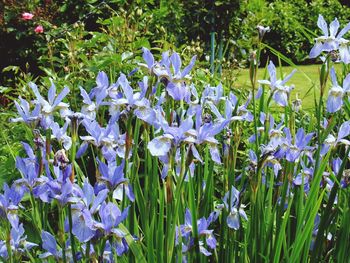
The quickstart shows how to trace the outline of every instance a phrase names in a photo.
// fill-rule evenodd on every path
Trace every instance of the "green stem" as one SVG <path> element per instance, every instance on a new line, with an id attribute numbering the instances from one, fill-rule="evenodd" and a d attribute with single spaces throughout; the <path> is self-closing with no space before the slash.
<path id="1" fill-rule="evenodd" d="M 68 208 L 68 216 L 69 224 L 69 228 L 71 243 L 73 259 L 73 262 L 75 263 L 77 262 L 76 253 L 76 249 L 74 236 L 72 232 L 72 219 L 71 206 L 69 203 Z"/>

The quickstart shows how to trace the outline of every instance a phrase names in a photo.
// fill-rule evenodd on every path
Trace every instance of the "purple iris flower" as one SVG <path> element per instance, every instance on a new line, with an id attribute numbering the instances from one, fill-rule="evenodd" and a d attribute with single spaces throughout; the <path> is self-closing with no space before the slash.
<path id="1" fill-rule="evenodd" d="M 172 143 L 177 146 L 180 142 L 186 138 L 185 133 L 192 128 L 193 124 L 193 121 L 191 116 L 186 119 L 182 121 L 179 127 L 171 126 L 168 125 L 166 121 L 162 121 L 162 128 L 164 132 L 163 135 L 157 137 L 148 143 L 148 148 L 153 156 L 165 156 L 170 150 L 172 146 Z"/>
<path id="2" fill-rule="evenodd" d="M 13 228 L 17 228 L 19 224 L 19 218 L 17 212 L 19 207 L 19 203 L 20 203 L 24 195 L 24 190 L 23 188 L 19 186 L 19 187 L 14 184 L 10 187 L 5 183 L 3 187 L 4 194 L 0 194 L 0 217 L 7 218 L 7 219 Z"/>
<path id="3" fill-rule="evenodd" d="M 188 143 L 192 143 L 192 152 L 195 158 L 201 161 L 201 160 L 195 145 L 205 144 L 209 145 L 209 148 L 211 155 L 212 160 L 220 164 L 221 162 L 220 153 L 218 147 L 219 143 L 217 139 L 215 139 L 215 135 L 221 132 L 230 121 L 230 120 L 222 117 L 221 115 L 217 110 L 218 117 L 220 117 L 219 121 L 215 123 L 211 122 L 211 117 L 207 120 L 203 120 L 202 115 L 202 108 L 199 104 L 196 109 L 196 118 L 195 129 L 190 129 L 186 132 L 186 136 L 185 141 Z M 217 109 L 216 108 L 212 103 L 213 109 Z"/>
<path id="4" fill-rule="evenodd" d="M 329 134 L 323 143 L 322 147 L 321 152 L 322 155 L 326 154 L 330 149 L 335 147 L 339 144 L 341 144 L 350 145 L 350 141 L 345 139 L 344 138 L 348 136 L 350 133 L 350 121 L 346 121 L 340 126 L 337 137 L 336 139 L 332 134 Z"/>
<path id="5" fill-rule="evenodd" d="M 147 48 L 143 48 L 143 57 L 146 63 L 146 67 L 156 75 L 160 78 L 165 77 L 171 82 L 175 83 L 181 81 L 181 82 L 187 77 L 194 65 L 196 60 L 196 56 L 193 56 L 189 64 L 181 71 L 182 62 L 180 57 L 178 53 L 174 52 L 170 57 L 167 51 L 162 54 L 162 60 L 159 62 L 155 62 L 154 56 L 152 54 Z M 145 64 L 140 64 L 143 65 Z"/>
<path id="6" fill-rule="evenodd" d="M 319 56 L 323 51 L 330 52 L 335 50 L 339 50 L 341 59 L 345 63 L 350 63 L 350 55 L 348 45 L 348 41 L 342 38 L 350 29 L 350 22 L 338 33 L 340 25 L 338 20 L 336 19 L 331 22 L 329 26 L 329 32 L 328 30 L 328 26 L 322 15 L 319 15 L 317 25 L 322 31 L 323 35 L 315 39 L 316 41 L 315 45 L 311 50 L 309 56 L 311 58 L 315 58 Z"/>
<path id="7" fill-rule="evenodd" d="M 223 92 L 224 92 L 222 84 L 220 83 L 219 85 L 215 87 L 211 87 L 210 85 L 206 86 L 202 94 L 201 101 L 201 105 L 205 105 L 203 104 L 208 101 L 214 103 L 212 104 L 217 105 L 221 102 L 219 101 L 224 101 L 227 99 L 223 96 Z"/>
<path id="8" fill-rule="evenodd" d="M 180 237 L 184 243 L 182 244 L 183 248 L 183 253 L 187 252 L 192 248 L 194 244 L 193 235 L 193 230 L 192 217 L 189 209 L 186 209 L 185 216 L 185 223 L 176 228 L 176 235 L 175 244 L 178 245 Z M 209 225 L 213 222 L 212 218 L 205 219 L 207 218 L 201 217 L 197 222 L 197 226 L 198 234 L 199 238 L 205 237 L 206 243 L 209 248 L 214 249 L 216 248 L 217 242 L 214 236 L 213 231 L 208 229 Z M 200 252 L 206 256 L 212 255 L 204 246 L 204 243 L 201 241 L 199 241 L 199 246 Z"/>
<path id="9" fill-rule="evenodd" d="M 24 230 L 23 224 L 20 224 L 20 225 L 16 227 L 12 227 L 10 233 L 10 238 L 9 242 L 11 249 L 12 253 L 16 253 L 17 255 L 21 254 L 25 255 L 26 252 L 36 246 L 38 246 L 37 244 L 30 242 L 27 241 L 27 236 L 24 235 L 25 231 Z M 8 259 L 8 252 L 5 240 L 0 240 L 0 257 L 4 259 Z"/>
<path id="10" fill-rule="evenodd" d="M 224 204 L 225 208 L 229 211 L 229 215 L 227 217 L 227 226 L 231 228 L 237 230 L 240 228 L 240 223 L 241 219 L 239 218 L 242 218 L 247 221 L 248 219 L 246 214 L 244 210 L 244 205 L 240 204 L 240 192 L 233 186 L 232 186 L 230 191 L 226 193 L 223 199 Z M 229 202 L 230 199 L 230 204 Z"/>
<path id="11" fill-rule="evenodd" d="M 102 222 L 94 222 L 94 227 L 102 231 L 105 236 L 109 236 L 109 235 L 113 236 L 115 240 L 114 244 L 118 255 L 122 255 L 128 251 L 128 246 L 125 240 L 125 234 L 119 229 L 117 227 L 122 221 L 126 219 L 128 212 L 129 207 L 127 207 L 122 213 L 119 209 L 114 203 L 107 203 L 103 202 L 99 210 L 99 214 Z"/>
<path id="12" fill-rule="evenodd" d="M 305 132 L 303 128 L 299 128 L 295 137 L 295 141 L 294 143 L 290 132 L 290 131 L 288 127 L 284 127 L 284 132 L 286 136 L 281 144 L 279 149 L 275 154 L 275 158 L 280 158 L 285 157 L 287 161 L 292 162 L 293 162 L 297 161 L 304 149 L 306 149 L 314 134 L 314 133 L 305 134 Z"/>
<path id="13" fill-rule="evenodd" d="M 57 200 L 62 207 L 68 203 L 74 203 L 77 201 L 73 193 L 73 185 L 70 180 L 69 177 L 72 171 L 72 165 L 70 164 L 63 169 L 57 166 L 53 167 L 57 179 L 51 180 L 44 176 L 40 177 L 41 182 L 33 190 L 34 196 L 39 197 L 43 202 L 50 203 L 53 199 Z"/>
<path id="14" fill-rule="evenodd" d="M 332 82 L 332 86 L 329 91 L 327 102 L 327 112 L 332 113 L 336 112 L 341 109 L 341 108 L 343 104 L 343 97 L 345 93 L 349 93 L 350 91 L 350 74 L 347 75 L 343 82 L 343 87 L 339 86 L 335 72 L 334 66 L 333 68 L 332 66 L 330 74 Z"/>
<path id="15" fill-rule="evenodd" d="M 94 190 L 86 178 L 82 189 L 77 188 L 77 195 L 80 199 L 78 203 L 72 205 L 72 222 L 73 220 L 72 229 L 73 234 L 77 237 L 80 242 L 86 242 L 95 236 L 96 232 L 96 228 L 94 226 L 94 221 L 93 217 L 97 212 L 100 205 L 104 202 L 107 197 L 109 189 L 100 190 L 96 196 Z"/>
<path id="16" fill-rule="evenodd" d="M 21 173 L 23 177 L 23 178 L 16 180 L 15 183 L 16 185 L 20 185 L 25 187 L 29 189 L 27 190 L 32 190 L 33 187 L 36 183 L 37 179 L 39 175 L 39 164 L 35 155 L 32 149 L 28 143 L 22 142 L 22 144 L 26 152 L 28 157 L 26 158 L 22 158 L 18 156 L 16 158 L 16 167 Z"/>
<path id="17" fill-rule="evenodd" d="M 25 100 L 20 97 L 19 96 L 20 104 L 16 101 L 14 102 L 20 117 L 11 119 L 12 122 L 26 122 L 24 123 L 29 124 L 36 123 L 41 118 L 40 114 L 41 110 L 41 104 L 36 104 L 34 109 L 33 109 L 31 113 L 30 108 L 30 104 Z"/>
<path id="18" fill-rule="evenodd" d="M 264 112 L 260 112 L 259 117 L 259 121 L 261 126 L 257 127 L 258 133 L 258 138 L 260 138 L 262 131 L 263 133 L 265 129 L 264 124 L 265 126 L 265 122 L 267 118 L 266 114 Z M 255 134 L 254 134 L 250 136 L 248 140 L 250 144 L 251 143 L 254 143 L 256 139 L 256 138 Z M 270 129 L 271 125 L 270 127 L 269 125 L 269 131 Z M 270 118 L 270 115 L 269 116 Z"/>
<path id="19" fill-rule="evenodd" d="M 169 54 L 166 52 L 163 53 L 161 62 L 155 62 L 154 58 L 150 51 L 146 48 L 143 48 L 143 57 L 147 65 L 148 70 L 154 73 L 160 79 L 165 77 L 168 81 L 166 88 L 169 95 L 175 100 L 184 100 L 188 103 L 191 93 L 189 88 L 186 84 L 186 79 L 189 79 L 189 74 L 194 65 L 196 60 L 196 56 L 192 57 L 190 63 L 181 71 L 182 62 L 179 54 L 175 52 L 169 57 Z"/>
<path id="20" fill-rule="evenodd" d="M 92 89 L 89 95 L 90 100 L 91 100 L 95 97 L 96 105 L 101 105 L 104 99 L 107 97 L 108 93 L 107 89 L 109 88 L 109 82 L 107 74 L 104 72 L 99 72 L 97 76 L 96 81 L 97 86 Z M 85 99 L 85 96 L 82 97 Z"/>
<path id="21" fill-rule="evenodd" d="M 51 122 L 50 126 L 52 133 L 52 138 L 56 139 L 58 142 L 62 143 L 64 148 L 68 151 L 71 147 L 72 143 L 71 137 L 68 136 L 66 132 L 69 124 L 67 120 L 62 128 L 60 128 L 59 124 L 53 121 L 54 122 Z"/>
<path id="22" fill-rule="evenodd" d="M 264 126 L 258 127 L 258 132 L 263 132 L 265 129 L 264 125 L 267 120 L 269 124 L 268 126 L 268 130 L 269 140 L 268 147 L 275 150 L 278 146 L 282 145 L 284 136 L 283 135 L 282 127 L 284 123 L 284 122 L 283 118 L 279 124 L 275 124 L 275 120 L 271 114 L 267 115 L 266 117 L 265 113 L 261 112 L 260 115 L 260 119 L 259 117 L 260 123 Z M 252 135 L 249 139 L 250 144 L 255 142 L 255 135 Z M 260 134 L 257 135 L 260 136 Z"/>
<path id="23" fill-rule="evenodd" d="M 288 75 L 282 80 L 277 80 L 276 72 L 276 68 L 272 61 L 271 60 L 268 66 L 268 70 L 270 78 L 270 80 L 259 80 L 258 82 L 261 84 L 269 85 L 273 94 L 272 96 L 276 103 L 283 107 L 288 105 L 288 101 L 289 95 L 291 91 L 293 88 L 293 86 L 287 87 L 289 86 L 285 86 L 285 83 L 293 76 L 296 71 L 295 69 Z"/>
<path id="24" fill-rule="evenodd" d="M 61 102 L 69 92 L 69 88 L 68 87 L 64 87 L 64 88 L 61 92 L 61 93 L 56 96 L 56 88 L 53 82 L 48 92 L 48 100 L 46 100 L 41 96 L 39 91 L 37 87 L 34 83 L 30 82 L 29 85 L 34 93 L 36 97 L 35 105 L 36 104 L 40 104 L 41 106 L 41 112 L 42 116 L 41 123 L 43 127 L 47 129 L 53 120 L 53 114 L 56 110 L 60 110 L 61 112 L 61 116 L 65 116 L 64 112 L 68 109 L 69 105 L 65 103 Z"/>
<path id="25" fill-rule="evenodd" d="M 115 123 L 115 118 L 111 118 L 108 123 L 107 128 L 102 128 L 95 120 L 91 120 L 85 119 L 82 123 L 86 130 L 90 134 L 87 136 L 79 136 L 84 142 L 80 147 L 77 153 L 77 158 L 79 158 L 86 150 L 89 142 L 95 146 L 101 147 L 102 153 L 104 157 L 108 160 L 113 161 L 117 155 L 121 158 L 125 158 L 125 134 L 121 135 L 119 133 L 119 127 L 116 121 Z"/>
<path id="26" fill-rule="evenodd" d="M 230 98 L 225 99 L 225 111 L 224 115 L 221 114 L 214 103 L 210 101 L 206 103 L 210 106 L 211 110 L 217 118 L 219 122 L 228 121 L 227 124 L 230 122 L 235 121 L 242 121 L 244 120 L 250 122 L 253 120 L 253 116 L 249 110 L 247 108 L 250 102 L 250 97 L 248 97 L 248 99 L 243 105 L 237 106 L 238 99 L 237 98 L 234 94 L 230 92 L 229 97 Z M 236 115 L 233 114 L 236 107 L 237 109 Z"/>
<path id="27" fill-rule="evenodd" d="M 279 172 L 282 168 L 281 164 L 278 161 L 273 155 L 276 149 L 272 146 L 269 144 L 267 145 L 262 145 L 262 155 L 267 155 L 267 157 L 264 163 L 264 166 L 271 167 L 273 170 L 276 178 Z M 258 161 L 257 157 L 254 151 L 250 150 L 249 151 L 249 157 L 251 164 L 251 166 L 247 168 L 249 169 L 253 169 L 255 173 L 256 172 Z M 264 176 L 263 179 L 264 181 Z"/>
<path id="28" fill-rule="evenodd" d="M 155 110 L 152 107 L 149 100 L 145 98 L 146 92 L 148 88 L 148 79 L 146 76 L 139 84 L 141 91 L 133 93 L 133 88 L 131 87 L 129 82 L 124 74 L 122 73 L 118 79 L 117 83 L 113 84 L 109 89 L 109 93 L 111 100 L 105 104 L 110 105 L 110 114 L 113 116 L 120 113 L 121 107 L 126 107 L 128 112 L 130 109 L 134 109 L 134 114 L 140 119 L 152 125 L 153 125 L 156 114 Z M 121 87 L 122 92 L 119 92 L 119 87 Z"/>
<path id="29" fill-rule="evenodd" d="M 42 247 L 46 252 L 39 254 L 39 258 L 45 260 L 50 257 L 55 258 L 53 259 L 57 262 L 61 262 L 63 258 L 63 255 L 62 248 L 58 246 L 58 245 L 56 241 L 55 236 L 46 231 L 42 230 L 41 235 L 42 243 Z M 71 251 L 70 242 L 69 238 L 65 245 L 65 254 L 67 262 L 73 262 L 73 257 Z M 79 261 L 79 253 L 77 253 L 77 258 Z"/>
<path id="30" fill-rule="evenodd" d="M 312 167 L 308 168 L 303 161 L 300 162 L 302 168 L 295 178 L 293 180 L 293 184 L 296 186 L 302 186 L 303 184 L 305 194 L 306 193 L 309 193 L 310 188 L 310 184 L 312 177 L 314 173 L 314 168 Z"/>
<path id="31" fill-rule="evenodd" d="M 345 169 L 343 172 L 342 178 L 340 182 L 340 186 L 341 184 L 342 188 L 347 188 L 350 182 L 349 178 L 349 174 L 350 170 L 349 169 Z M 341 164 L 342 164 L 342 160 L 338 157 L 332 161 L 332 167 L 334 175 L 337 176 L 340 170 Z"/>
<path id="32" fill-rule="evenodd" d="M 86 117 L 92 120 L 94 120 L 96 117 L 96 112 L 99 105 L 96 105 L 95 102 L 93 102 L 85 90 L 81 87 L 80 88 L 81 96 L 83 97 L 83 101 L 84 105 L 82 106 L 81 113 Z"/>
<path id="33" fill-rule="evenodd" d="M 118 167 L 115 161 L 106 164 L 98 160 L 99 167 L 98 167 L 101 174 L 100 181 L 99 183 L 103 184 L 111 191 L 113 191 L 113 198 L 119 200 L 123 200 L 123 191 L 129 199 L 132 203 L 135 199 L 131 186 L 128 181 L 124 176 L 124 171 L 123 173 L 125 162 L 123 161 Z"/>

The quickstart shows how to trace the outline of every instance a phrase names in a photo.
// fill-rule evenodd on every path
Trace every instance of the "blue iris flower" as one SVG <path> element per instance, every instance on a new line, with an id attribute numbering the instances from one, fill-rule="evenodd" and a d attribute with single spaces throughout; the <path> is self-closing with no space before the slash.
<path id="1" fill-rule="evenodd" d="M 316 42 L 314 46 L 311 50 L 309 56 L 311 58 L 315 58 L 319 56 L 323 51 L 330 52 L 335 50 L 339 50 L 340 55 L 341 59 L 344 63 L 350 63 L 350 54 L 348 44 L 349 41 L 344 39 L 343 37 L 350 29 L 350 22 L 338 33 L 340 25 L 338 20 L 336 19 L 331 22 L 329 26 L 329 31 L 328 26 L 325 20 L 322 15 L 319 15 L 317 25 L 321 30 L 323 34 L 322 36 L 315 38 Z"/>
<path id="2" fill-rule="evenodd" d="M 269 85 L 271 89 L 273 99 L 274 99 L 277 104 L 284 107 L 288 105 L 288 101 L 289 95 L 291 91 L 293 88 L 293 86 L 285 86 L 286 82 L 293 76 L 296 71 L 295 69 L 288 75 L 282 80 L 277 80 L 276 72 L 276 68 L 272 61 L 271 60 L 268 66 L 268 70 L 270 78 L 270 80 L 259 80 L 258 82 L 261 84 Z"/>
<path id="3" fill-rule="evenodd" d="M 343 87 L 341 87 L 338 83 L 334 67 L 332 67 L 330 73 L 331 78 L 332 82 L 332 86 L 329 91 L 327 102 L 327 112 L 332 113 L 336 112 L 341 109 L 341 108 L 343 104 L 343 97 L 345 94 L 350 92 L 350 74 L 347 75 L 343 81 Z"/>

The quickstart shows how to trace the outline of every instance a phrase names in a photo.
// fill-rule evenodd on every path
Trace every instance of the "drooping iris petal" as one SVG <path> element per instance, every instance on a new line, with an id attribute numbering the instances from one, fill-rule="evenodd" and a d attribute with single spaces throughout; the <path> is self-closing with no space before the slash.
<path id="1" fill-rule="evenodd" d="M 171 147 L 171 137 L 167 136 L 160 136 L 153 139 L 153 140 L 149 142 L 147 147 L 150 151 L 150 153 L 154 156 L 162 156 L 166 155 L 169 151 Z"/>
<path id="2" fill-rule="evenodd" d="M 41 235 L 42 239 L 42 245 L 43 249 L 44 249 L 49 252 L 53 255 L 57 255 L 57 243 L 55 237 L 48 232 L 47 232 L 43 230 Z"/>
<path id="3" fill-rule="evenodd" d="M 347 121 L 345 122 L 340 126 L 338 134 L 337 141 L 338 141 L 346 137 L 350 134 L 350 121 Z"/>
<path id="4" fill-rule="evenodd" d="M 338 111 L 342 106 L 343 102 L 342 100 L 343 94 L 343 90 L 341 87 L 337 86 L 334 86 L 330 89 L 329 94 L 327 101 L 327 110 L 329 113 L 333 113 Z"/>
<path id="5" fill-rule="evenodd" d="M 206 238 L 206 242 L 209 247 L 213 249 L 217 248 L 216 247 L 217 242 L 213 234 L 211 234 Z"/>
<path id="6" fill-rule="evenodd" d="M 228 227 L 232 228 L 233 229 L 238 230 L 240 227 L 240 223 L 238 214 L 237 212 L 235 213 L 230 213 L 227 217 L 227 223 Z"/>
<path id="7" fill-rule="evenodd" d="M 273 100 L 274 98 L 275 102 L 281 106 L 287 106 L 288 104 L 288 95 L 286 91 L 280 89 L 276 89 L 273 95 Z"/>
<path id="8" fill-rule="evenodd" d="M 217 147 L 213 145 L 210 146 L 210 151 L 211 157 L 213 161 L 219 164 L 221 164 L 220 152 L 219 151 Z"/>
<path id="9" fill-rule="evenodd" d="M 205 255 L 205 256 L 209 256 L 213 254 L 207 250 L 203 245 L 200 245 L 199 250 L 201 251 L 199 252 Z"/>
<path id="10" fill-rule="evenodd" d="M 92 226 L 92 220 L 93 220 L 90 213 L 86 208 L 85 210 L 80 213 L 80 212 L 73 213 L 72 220 L 72 233 L 77 237 L 80 242 L 86 242 L 90 240 L 95 234 L 95 230 L 92 230 L 90 226 L 88 225 Z"/>
<path id="11" fill-rule="evenodd" d="M 180 101 L 178 100 L 183 100 L 190 96 L 190 93 L 188 87 L 184 84 L 176 82 L 178 83 L 175 83 L 169 82 L 166 88 L 167 91 L 170 96 L 175 100 Z"/>

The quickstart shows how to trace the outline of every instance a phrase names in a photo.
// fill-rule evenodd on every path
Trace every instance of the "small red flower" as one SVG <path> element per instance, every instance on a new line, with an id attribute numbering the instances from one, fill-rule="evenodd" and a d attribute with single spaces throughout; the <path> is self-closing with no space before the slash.
<path id="1" fill-rule="evenodd" d="M 44 31 L 44 30 L 43 26 L 39 25 L 34 29 L 35 34 L 36 33 L 43 33 Z"/>
<path id="2" fill-rule="evenodd" d="M 22 19 L 25 20 L 30 20 L 35 16 L 33 14 L 26 12 L 25 11 L 22 15 Z"/>

